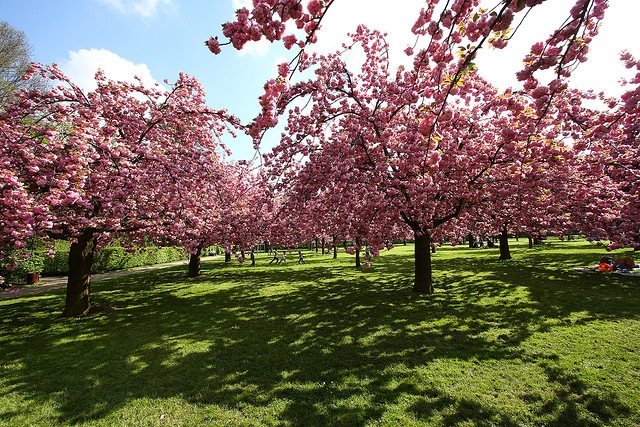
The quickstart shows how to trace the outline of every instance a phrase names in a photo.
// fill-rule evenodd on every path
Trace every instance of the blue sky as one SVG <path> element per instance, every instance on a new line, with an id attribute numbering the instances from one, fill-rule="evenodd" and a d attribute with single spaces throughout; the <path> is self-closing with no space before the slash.
<path id="1" fill-rule="evenodd" d="M 204 42 L 210 35 L 220 35 L 220 24 L 232 19 L 236 8 L 249 1 L 239 0 L 3 0 L 0 18 L 25 33 L 33 49 L 33 60 L 47 64 L 56 63 L 81 86 L 88 88 L 96 69 L 100 66 L 110 78 L 125 79 L 135 74 L 149 82 L 175 81 L 179 72 L 185 72 L 198 78 L 205 88 L 209 105 L 215 108 L 226 108 L 247 122 L 258 112 L 257 99 L 266 80 L 274 75 L 276 64 L 291 58 L 292 54 L 278 45 L 260 44 L 240 53 L 228 48 L 216 57 L 204 47 Z M 345 33 L 360 23 L 388 32 L 391 46 L 395 49 L 391 61 L 401 61 L 405 58 L 401 52 L 412 40 L 408 30 L 424 0 L 397 0 L 390 9 L 388 0 L 338 0 L 325 21 L 318 49 L 324 51 L 337 49 Z M 575 75 L 576 86 L 617 93 L 617 79 L 625 73 L 615 57 L 624 47 L 640 57 L 640 48 L 633 30 L 640 12 L 640 2 L 612 0 L 601 34 L 592 47 L 592 57 Z M 522 57 L 533 41 L 531 36 L 544 37 L 573 4 L 574 0 L 549 0 L 534 13 L 506 51 L 486 51 L 478 60 L 479 69 L 498 86 L 514 85 L 513 73 L 517 70 Z M 249 159 L 253 154 L 250 141 L 244 136 L 227 142 L 237 159 Z M 279 133 L 274 131 L 266 145 L 273 145 Z"/>

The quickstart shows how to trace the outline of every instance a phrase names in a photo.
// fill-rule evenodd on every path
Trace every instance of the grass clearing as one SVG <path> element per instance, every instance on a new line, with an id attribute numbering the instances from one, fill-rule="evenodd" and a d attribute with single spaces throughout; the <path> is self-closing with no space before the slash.
<path id="1" fill-rule="evenodd" d="M 270 426 L 394 426 L 640 426 L 640 279 L 615 275 L 576 273 L 570 268 L 594 265 L 606 251 L 583 241 L 564 242 L 528 249 L 524 241 L 512 243 L 513 260 L 499 262 L 497 250 L 442 247 L 434 256 L 435 295 L 419 295 L 411 292 L 413 269 L 412 246 L 398 246 L 375 261 L 370 270 L 355 270 L 354 257 L 341 253 L 338 260 L 308 252 L 305 265 L 268 265 L 269 256 L 259 255 L 256 268 L 238 264 L 225 265 L 222 258 L 203 264 L 203 276 L 189 280 L 184 266 L 96 283 L 92 288 L 94 303 L 112 306 L 111 310 L 84 318 L 62 319 L 63 290 L 0 302 L 0 426 L 44 425 L 123 426 Z"/>

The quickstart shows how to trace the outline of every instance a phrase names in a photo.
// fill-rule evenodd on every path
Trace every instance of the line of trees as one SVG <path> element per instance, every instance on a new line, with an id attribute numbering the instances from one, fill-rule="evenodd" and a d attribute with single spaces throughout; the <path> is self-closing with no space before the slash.
<path id="1" fill-rule="evenodd" d="M 55 82 L 51 88 L 25 88 L 13 94 L 0 113 L 0 192 L 0 249 L 20 249 L 31 236 L 73 241 L 64 315 L 86 314 L 91 308 L 89 287 L 92 260 L 97 247 L 117 237 L 134 244 L 142 238 L 184 246 L 191 254 L 189 276 L 199 275 L 199 258 L 204 248 L 214 244 L 247 250 L 260 241 L 292 246 L 301 241 L 321 240 L 336 248 L 339 241 L 352 240 L 357 265 L 365 241 L 374 256 L 392 239 L 409 236 L 415 240 L 414 292 L 433 293 L 430 249 L 444 240 L 461 240 L 471 232 L 501 236 L 501 258 L 509 258 L 507 235 L 520 231 L 532 234 L 582 232 L 595 239 L 608 239 L 612 248 L 640 244 L 638 115 L 640 98 L 640 63 L 625 52 L 620 59 L 639 74 L 625 83 L 627 91 L 618 100 L 571 89 L 570 74 L 585 57 L 608 3 L 603 0 L 577 0 L 568 13 L 568 20 L 549 38 L 533 45 L 518 76 L 523 89 L 498 90 L 484 79 L 473 62 L 483 46 L 504 47 L 513 35 L 509 30 L 543 1 L 501 1 L 491 10 L 478 9 L 470 0 L 428 1 L 412 28 L 419 42 L 405 51 L 412 65 L 392 68 L 387 55 L 390 46 L 380 32 L 359 25 L 339 52 L 321 55 L 311 51 L 323 18 L 335 1 L 263 1 L 238 12 L 236 21 L 223 25 L 224 43 L 213 37 L 206 44 L 214 54 L 227 42 L 240 50 L 246 42 L 264 37 L 298 50 L 292 62 L 279 65 L 277 77 L 266 82 L 261 114 L 244 127 L 229 113 L 207 107 L 201 85 L 192 77 L 181 74 L 170 90 L 108 80 L 98 72 L 96 90 L 85 94 L 55 67 L 32 66 L 28 74 Z M 262 167 L 230 162 L 217 138 L 226 131 L 244 130 L 259 148 L 264 134 L 281 120 L 288 122 L 278 145 L 264 157 Z M 344 56 L 356 50 L 363 59 L 356 68 Z M 288 32 L 288 20 L 295 21 L 303 36 Z"/>

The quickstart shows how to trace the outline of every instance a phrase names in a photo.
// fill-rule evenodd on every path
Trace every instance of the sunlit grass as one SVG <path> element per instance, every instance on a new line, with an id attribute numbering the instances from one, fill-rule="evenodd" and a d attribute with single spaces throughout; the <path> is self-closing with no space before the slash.
<path id="1" fill-rule="evenodd" d="M 420 295 L 412 293 L 412 246 L 399 246 L 381 256 L 368 271 L 353 268 L 354 258 L 341 252 L 339 259 L 308 252 L 305 265 L 298 265 L 293 254 L 287 266 L 268 265 L 269 257 L 261 254 L 256 268 L 217 259 L 203 264 L 203 276 L 188 280 L 185 266 L 96 283 L 92 287 L 94 302 L 111 308 L 86 318 L 65 319 L 60 316 L 65 294 L 61 291 L 0 302 L 0 426 L 54 425 L 119 426 L 187 425 L 274 426 L 305 425 L 494 426 L 640 426 L 640 279 L 609 274 L 576 273 L 571 268 L 594 265 L 606 251 L 581 241 L 527 248 L 525 242 L 512 242 L 513 260 L 499 262 L 497 250 L 442 247 L 434 256 L 435 295 Z"/>

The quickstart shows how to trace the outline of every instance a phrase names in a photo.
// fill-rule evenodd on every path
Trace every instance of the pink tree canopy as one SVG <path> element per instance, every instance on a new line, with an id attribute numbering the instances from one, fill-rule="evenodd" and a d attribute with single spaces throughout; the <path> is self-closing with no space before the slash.
<path id="1" fill-rule="evenodd" d="M 168 91 L 159 87 L 148 88 L 139 83 L 116 82 L 108 80 L 100 72 L 96 76 L 97 90 L 86 94 L 55 67 L 34 67 L 32 71 L 59 83 L 50 91 L 22 91 L 0 115 L 2 178 L 2 228 L 0 246 L 18 248 L 32 235 L 51 239 L 70 239 L 81 246 L 78 253 L 85 267 L 70 266 L 66 313 L 72 315 L 89 311 L 88 284 L 92 259 L 96 246 L 120 235 L 139 236 L 155 232 L 176 223 L 192 204 L 186 197 L 197 194 L 183 189 L 196 188 L 206 176 L 203 172 L 219 168 L 219 150 L 223 149 L 217 141 L 217 136 L 236 120 L 223 111 L 215 111 L 205 105 L 204 91 L 196 79 L 182 74 Z"/>
<path id="2" fill-rule="evenodd" d="M 311 46 L 321 34 L 320 25 L 334 1 L 279 2 L 254 1 L 252 10 L 239 9 L 236 22 L 224 24 L 223 35 L 239 50 L 249 41 L 265 38 L 271 41 L 282 40 L 287 48 L 295 46 L 301 49 L 292 61 L 279 67 L 279 76 L 267 82 L 260 103 L 263 111 L 251 124 L 249 132 L 258 148 L 264 132 L 277 124 L 280 117 L 287 117 L 287 129 L 268 161 L 291 179 L 305 179 L 304 171 L 288 168 L 290 160 L 296 158 L 314 165 L 310 168 L 344 192 L 350 175 L 373 186 L 378 197 L 358 210 L 366 211 L 375 208 L 397 213 L 413 231 L 416 239 L 416 290 L 431 292 L 430 259 L 417 261 L 434 236 L 448 226 L 460 226 L 452 220 L 468 213 L 490 197 L 497 203 L 514 194 L 549 181 L 551 175 L 569 167 L 571 150 L 559 141 L 568 135 L 566 128 L 558 125 L 570 109 L 569 78 L 576 65 L 586 60 L 590 41 L 596 34 L 608 2 L 602 0 L 578 0 L 567 12 L 568 20 L 547 39 L 534 44 L 517 76 L 524 86 L 520 96 L 513 91 L 500 93 L 479 76 L 474 61 L 482 47 L 504 48 L 513 34 L 510 30 L 545 0 L 498 2 L 494 8 L 480 9 L 478 1 L 456 0 L 444 4 L 434 0 L 426 2 L 412 29 L 419 42 L 404 51 L 413 61 L 412 66 L 390 70 L 387 54 L 389 48 L 381 34 L 360 26 L 340 52 L 330 55 L 318 55 L 311 52 Z M 359 73 L 352 72 L 342 58 L 343 53 L 361 46 L 365 58 Z M 313 79 L 297 82 L 292 79 L 296 71 L 316 73 Z M 535 154 L 563 160 L 543 165 L 531 160 Z M 221 43 L 213 37 L 206 43 L 212 52 L 219 53 Z M 288 21 L 295 22 L 300 33 L 295 34 L 284 24 Z M 526 178 L 507 183 L 525 170 Z M 515 99 L 521 96 L 528 100 L 525 108 Z"/>

